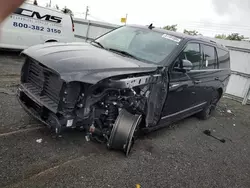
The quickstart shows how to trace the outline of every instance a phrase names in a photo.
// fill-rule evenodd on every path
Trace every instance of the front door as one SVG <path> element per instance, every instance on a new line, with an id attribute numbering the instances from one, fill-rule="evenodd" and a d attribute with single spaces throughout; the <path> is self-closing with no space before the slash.
<path id="1" fill-rule="evenodd" d="M 181 116 L 196 106 L 199 105 L 199 101 L 197 101 L 198 95 L 197 97 L 197 92 L 200 88 L 197 88 L 199 80 L 196 80 L 197 74 L 197 70 L 199 70 L 202 62 L 202 56 L 200 44 L 196 43 L 189 43 L 181 53 L 174 63 L 173 68 L 170 73 L 170 77 L 169 94 L 162 113 L 162 120 L 165 120 L 178 118 L 178 116 Z M 182 72 L 175 70 L 175 67 L 179 67 L 180 61 L 183 59 L 189 60 L 193 64 L 192 71 Z"/>

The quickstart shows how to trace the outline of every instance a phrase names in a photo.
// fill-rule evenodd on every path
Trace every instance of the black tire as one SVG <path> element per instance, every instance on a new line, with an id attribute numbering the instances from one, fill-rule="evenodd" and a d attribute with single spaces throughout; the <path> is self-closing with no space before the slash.
<path id="1" fill-rule="evenodd" d="M 197 117 L 202 120 L 206 120 L 210 118 L 213 114 L 217 105 L 217 104 L 220 99 L 220 95 L 218 91 L 214 92 L 212 99 L 208 105 L 206 105 L 206 107 L 200 112 L 196 114 Z"/>
<path id="2" fill-rule="evenodd" d="M 46 41 L 44 42 L 46 43 L 55 42 L 59 42 L 55 40 L 48 40 Z"/>

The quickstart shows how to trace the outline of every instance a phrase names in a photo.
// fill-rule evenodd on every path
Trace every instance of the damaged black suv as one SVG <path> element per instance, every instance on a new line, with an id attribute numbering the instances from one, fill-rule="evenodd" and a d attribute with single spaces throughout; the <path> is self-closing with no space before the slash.
<path id="1" fill-rule="evenodd" d="M 90 43 L 54 43 L 34 46 L 27 49 L 22 52 L 26 59 L 21 71 L 21 82 L 17 95 L 20 103 L 26 111 L 54 130 L 59 135 L 64 128 L 75 128 L 80 127 L 86 130 L 86 138 L 96 140 L 107 144 L 108 148 L 122 150 L 128 155 L 135 137 L 139 131 L 152 131 L 188 116 L 195 114 L 203 119 L 208 119 L 224 92 L 230 76 L 230 61 L 228 49 L 204 37 L 195 37 L 148 26 L 135 26 L 131 25 L 118 28 L 98 38 Z"/>

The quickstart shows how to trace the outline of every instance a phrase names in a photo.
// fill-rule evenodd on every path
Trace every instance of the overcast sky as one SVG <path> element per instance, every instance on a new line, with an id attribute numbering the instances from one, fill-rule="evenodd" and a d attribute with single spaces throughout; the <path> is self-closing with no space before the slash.
<path id="1" fill-rule="evenodd" d="M 120 24 L 120 18 L 128 14 L 128 24 L 138 24 L 147 25 L 151 23 L 158 27 L 162 27 L 165 25 L 178 24 L 178 31 L 182 32 L 184 28 L 191 30 L 195 29 L 204 35 L 213 36 L 218 33 L 224 33 L 226 34 L 234 32 L 238 32 L 250 37 L 250 0 L 147 0 L 149 1 L 141 0 L 52 0 L 52 5 L 58 4 L 61 10 L 65 5 L 72 10 L 76 17 L 83 17 L 87 5 L 89 6 L 90 14 L 89 19 L 108 22 L 118 24 Z M 38 0 L 39 4 L 44 5 L 50 0 Z"/>

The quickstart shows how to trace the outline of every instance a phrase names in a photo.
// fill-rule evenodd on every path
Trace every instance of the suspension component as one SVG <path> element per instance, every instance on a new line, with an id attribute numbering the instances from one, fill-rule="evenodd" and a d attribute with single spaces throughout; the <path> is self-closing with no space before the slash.
<path id="1" fill-rule="evenodd" d="M 118 109 L 113 103 L 109 104 L 108 105 L 108 109 L 107 118 L 106 120 L 109 125 L 115 124 L 114 123 L 118 115 L 119 114 Z"/>

